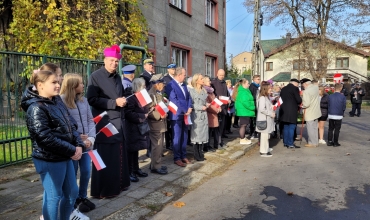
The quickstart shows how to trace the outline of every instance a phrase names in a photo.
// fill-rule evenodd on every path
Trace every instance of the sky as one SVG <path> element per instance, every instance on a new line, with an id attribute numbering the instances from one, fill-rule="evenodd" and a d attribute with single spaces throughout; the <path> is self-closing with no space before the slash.
<path id="1" fill-rule="evenodd" d="M 226 7 L 226 52 L 227 60 L 229 61 L 231 55 L 235 56 L 242 52 L 247 51 L 251 51 L 253 39 L 253 25 L 254 13 L 247 13 L 247 11 L 243 4 L 244 0 L 227 0 Z M 263 25 L 261 28 L 261 40 L 272 39 L 280 39 L 281 37 L 286 35 L 286 31 L 271 25 L 267 26 Z"/>

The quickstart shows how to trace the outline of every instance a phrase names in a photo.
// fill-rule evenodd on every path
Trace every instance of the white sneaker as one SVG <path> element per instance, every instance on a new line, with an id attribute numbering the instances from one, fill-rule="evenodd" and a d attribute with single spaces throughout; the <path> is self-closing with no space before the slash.
<path id="1" fill-rule="evenodd" d="M 273 150 L 273 148 L 269 148 L 269 152 L 272 152 Z"/>
<path id="2" fill-rule="evenodd" d="M 326 144 L 326 141 L 321 139 L 319 139 L 319 143 L 322 144 Z"/>
<path id="3" fill-rule="evenodd" d="M 91 219 L 82 213 L 77 209 L 75 209 L 70 216 L 70 220 L 89 220 Z"/>
<path id="4" fill-rule="evenodd" d="M 252 143 L 251 140 L 245 139 L 240 139 L 240 144 L 244 144 L 248 145 Z"/>

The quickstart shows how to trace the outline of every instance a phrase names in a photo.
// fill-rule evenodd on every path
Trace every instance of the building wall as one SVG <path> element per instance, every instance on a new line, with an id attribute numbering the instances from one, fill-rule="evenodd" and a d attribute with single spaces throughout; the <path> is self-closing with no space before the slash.
<path id="1" fill-rule="evenodd" d="M 232 61 L 231 61 L 234 67 L 236 67 L 239 71 L 239 72 L 241 75 L 244 71 L 245 70 L 251 69 L 252 65 L 252 53 L 250 52 L 243 52 L 239 54 L 232 58 Z"/>
<path id="2" fill-rule="evenodd" d="M 225 0 L 218 0 L 213 2 L 217 4 L 218 11 L 217 15 L 218 19 L 217 25 L 217 30 L 205 25 L 205 0 L 186 0 L 188 8 L 187 12 L 182 11 L 169 3 L 169 0 L 142 0 L 143 4 L 140 6 L 148 24 L 150 36 L 149 41 L 154 39 L 155 47 L 152 51 L 155 51 L 155 57 L 156 65 L 166 65 L 172 62 L 172 47 L 180 47 L 189 51 L 190 55 L 188 62 L 188 67 L 187 74 L 190 75 L 197 73 L 205 73 L 206 65 L 206 55 L 211 56 L 216 58 L 213 74 L 214 75 L 218 68 L 224 68 L 225 58 L 225 18 Z M 149 42 L 148 45 L 154 45 L 154 43 Z"/>
<path id="3" fill-rule="evenodd" d="M 327 68 L 327 74 L 332 74 L 336 73 L 349 74 L 351 79 L 356 80 L 363 81 L 367 81 L 366 77 L 367 75 L 367 65 L 368 57 L 366 57 L 349 52 L 342 49 L 335 48 L 330 51 L 329 59 L 331 60 Z M 293 60 L 299 59 L 298 54 L 290 51 L 298 51 L 299 48 L 296 46 L 292 46 L 291 48 L 281 52 L 275 54 L 270 57 L 263 60 L 263 71 L 262 79 L 265 80 L 271 79 L 274 76 L 281 72 L 291 72 L 293 78 L 313 78 L 308 72 L 303 70 L 299 71 L 297 70 L 293 70 Z M 340 57 L 349 57 L 349 66 L 347 69 L 343 68 L 336 68 L 336 58 Z M 273 62 L 273 71 L 267 71 L 266 68 L 267 62 Z M 302 56 L 301 59 L 305 59 Z"/>

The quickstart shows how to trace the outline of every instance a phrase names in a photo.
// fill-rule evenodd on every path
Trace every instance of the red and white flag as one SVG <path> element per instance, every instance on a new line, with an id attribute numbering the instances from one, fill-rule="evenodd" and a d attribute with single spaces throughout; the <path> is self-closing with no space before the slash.
<path id="1" fill-rule="evenodd" d="M 299 89 L 299 93 L 302 97 L 303 94 L 303 92 L 300 86 Z"/>
<path id="2" fill-rule="evenodd" d="M 100 130 L 100 132 L 102 132 L 108 137 L 110 137 L 120 132 L 118 132 L 118 131 L 112 123 L 108 123 L 105 127 Z"/>
<path id="3" fill-rule="evenodd" d="M 228 115 L 229 114 L 233 113 L 231 112 L 231 108 L 228 108 L 227 113 L 228 111 Z"/>
<path id="4" fill-rule="evenodd" d="M 189 115 L 185 115 L 184 118 L 185 124 L 188 125 L 192 125 L 191 116 Z"/>
<path id="5" fill-rule="evenodd" d="M 152 102 L 152 100 L 146 89 L 144 89 L 136 93 L 135 94 L 135 95 L 137 98 L 141 106 L 143 107 Z"/>
<path id="6" fill-rule="evenodd" d="M 274 112 L 278 107 L 280 107 L 283 102 L 283 99 L 282 101 L 281 96 L 278 101 L 274 104 L 273 108 Z"/>
<path id="7" fill-rule="evenodd" d="M 221 107 L 222 103 L 223 104 L 219 99 L 215 98 L 211 103 L 211 105 L 215 105 L 217 107 Z"/>
<path id="8" fill-rule="evenodd" d="M 178 107 L 172 102 L 170 100 L 168 107 L 169 111 L 170 111 L 174 114 L 177 114 Z"/>
<path id="9" fill-rule="evenodd" d="M 168 103 L 169 102 L 167 98 L 165 97 L 163 97 L 163 99 L 164 103 Z"/>
<path id="10" fill-rule="evenodd" d="M 103 112 L 94 118 L 93 117 L 93 121 L 97 124 L 106 114 L 107 116 L 107 112 L 105 111 Z"/>
<path id="11" fill-rule="evenodd" d="M 162 117 L 166 115 L 166 114 L 169 110 L 166 105 L 165 105 L 163 101 L 162 101 L 156 105 L 155 108 L 160 114 Z"/>
<path id="12" fill-rule="evenodd" d="M 92 151 L 88 151 L 88 153 L 90 156 L 93 163 L 98 171 L 105 168 L 106 166 L 98 153 L 97 150 L 90 150 Z"/>
<path id="13" fill-rule="evenodd" d="M 229 97 L 225 96 L 219 96 L 219 100 L 224 104 L 228 104 L 229 100 Z"/>

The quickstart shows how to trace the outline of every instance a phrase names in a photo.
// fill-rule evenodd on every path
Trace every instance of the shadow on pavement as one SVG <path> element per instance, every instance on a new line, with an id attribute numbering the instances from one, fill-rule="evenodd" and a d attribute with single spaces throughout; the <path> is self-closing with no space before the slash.
<path id="1" fill-rule="evenodd" d="M 370 213 L 370 185 L 364 185 L 364 191 L 360 191 L 355 188 L 349 188 L 346 192 L 345 197 L 347 209 L 333 210 L 325 210 L 325 205 L 326 201 L 313 202 L 307 198 L 296 195 L 288 195 L 288 193 L 277 187 L 271 186 L 266 186 L 261 194 L 267 197 L 261 202 L 268 206 L 270 211 L 272 209 L 273 214 L 258 206 L 254 205 L 247 206 L 246 208 L 249 212 L 245 214 L 242 218 L 230 218 L 227 220 L 239 220 L 243 219 L 260 220 L 282 219 L 286 220 L 295 219 L 304 220 L 333 219 L 338 220 L 343 219 L 369 219 Z"/>

